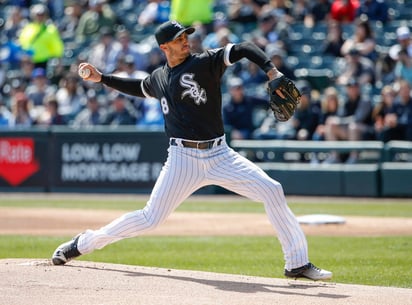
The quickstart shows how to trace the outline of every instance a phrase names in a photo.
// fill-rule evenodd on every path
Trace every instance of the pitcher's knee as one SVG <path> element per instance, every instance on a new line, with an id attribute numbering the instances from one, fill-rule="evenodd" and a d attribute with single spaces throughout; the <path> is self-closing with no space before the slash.
<path id="1" fill-rule="evenodd" d="M 271 180 L 271 184 L 265 184 L 265 188 L 263 189 L 259 192 L 260 200 L 260 201 L 265 202 L 270 202 L 277 201 L 276 198 L 284 198 L 284 194 L 283 187 L 279 182 L 275 180 Z"/>
<path id="2" fill-rule="evenodd" d="M 145 227 L 146 230 L 150 230 L 154 229 L 160 225 L 162 221 L 159 217 L 153 217 L 151 218 L 146 218 Z"/>
<path id="3" fill-rule="evenodd" d="M 280 190 L 283 194 L 283 187 L 281 183 L 275 180 L 272 181 L 272 185 L 271 188 L 276 192 L 280 192 Z"/>
<path id="4" fill-rule="evenodd" d="M 145 230 L 151 230 L 157 227 L 165 220 L 164 217 L 161 216 L 161 214 L 150 212 L 145 209 L 144 209 L 143 213 L 144 219 L 144 224 Z"/>

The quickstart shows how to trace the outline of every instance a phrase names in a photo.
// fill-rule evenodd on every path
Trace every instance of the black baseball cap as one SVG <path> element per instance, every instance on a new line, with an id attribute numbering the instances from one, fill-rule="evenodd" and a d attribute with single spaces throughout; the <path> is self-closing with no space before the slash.
<path id="1" fill-rule="evenodd" d="M 193 33 L 196 29 L 192 27 L 185 27 L 178 22 L 174 20 L 171 21 L 168 21 L 162 24 L 156 29 L 155 33 L 155 37 L 159 45 L 172 41 L 182 34 L 182 33 L 186 32 L 188 35 Z"/>

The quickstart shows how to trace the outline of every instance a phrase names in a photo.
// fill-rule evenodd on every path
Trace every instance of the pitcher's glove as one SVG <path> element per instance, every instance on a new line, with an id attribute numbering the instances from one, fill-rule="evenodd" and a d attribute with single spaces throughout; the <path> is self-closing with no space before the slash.
<path id="1" fill-rule="evenodd" d="M 269 95 L 269 105 L 275 117 L 279 121 L 284 122 L 290 119 L 294 113 L 300 100 L 301 94 L 300 92 L 292 81 L 283 75 L 280 77 L 272 80 L 267 83 L 267 88 Z M 282 93 L 283 97 L 280 95 Z"/>

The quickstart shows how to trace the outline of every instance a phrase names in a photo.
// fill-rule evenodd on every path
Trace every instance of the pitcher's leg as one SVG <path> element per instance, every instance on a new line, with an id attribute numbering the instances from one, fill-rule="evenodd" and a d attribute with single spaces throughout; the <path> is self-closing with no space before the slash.
<path id="1" fill-rule="evenodd" d="M 202 179 L 199 173 L 196 169 L 196 160 L 184 157 L 179 154 L 172 153 L 169 157 L 176 160 L 166 162 L 153 189 L 149 200 L 143 209 L 124 214 L 107 225 L 97 230 L 86 230 L 80 237 L 78 241 L 78 250 L 83 254 L 89 253 L 96 249 L 100 249 L 109 244 L 125 238 L 133 237 L 156 227 L 164 221 L 178 206 L 182 202 L 199 187 Z M 190 172 L 187 171 L 190 167 Z M 178 162 L 176 158 L 179 158 Z"/>
<path id="2" fill-rule="evenodd" d="M 286 269 L 293 269 L 304 265 L 309 262 L 308 253 L 308 248 L 306 238 L 295 216 L 287 204 L 283 189 L 280 183 L 272 179 L 261 169 L 256 165 L 247 159 L 234 152 L 229 152 L 221 157 L 222 162 L 217 159 L 211 171 L 214 179 L 220 180 L 222 186 L 234 192 L 258 202 L 263 202 L 270 222 L 276 231 L 283 250 Z"/>
<path id="3" fill-rule="evenodd" d="M 266 198 L 264 201 L 265 210 L 272 225 L 276 230 L 283 250 L 285 262 L 285 269 L 293 269 L 301 266 L 309 262 L 307 240 L 295 216 L 288 206 L 284 195 L 282 186 L 275 181 L 277 183 L 277 187 L 273 187 L 273 193 L 270 192 L 266 195 L 273 196 L 272 199 Z"/>
<path id="4" fill-rule="evenodd" d="M 97 230 L 87 230 L 81 234 L 78 243 L 78 250 L 83 254 L 89 253 L 96 249 L 100 249 L 111 243 L 113 243 L 122 239 L 136 236 L 155 227 L 162 220 L 157 217 L 157 223 L 153 221 L 151 222 L 147 217 L 147 212 L 143 209 L 124 214 L 107 225 Z"/>
<path id="5" fill-rule="evenodd" d="M 276 181 L 269 179 L 271 178 L 258 175 L 252 175 L 251 177 L 256 180 L 250 183 L 244 183 L 240 189 L 236 186 L 230 189 L 250 199 L 264 203 L 266 213 L 270 222 L 275 229 L 283 251 L 285 262 L 285 269 L 291 269 L 299 267 L 309 262 L 307 241 L 299 223 L 287 204 L 286 199 L 284 195 L 282 186 Z"/>

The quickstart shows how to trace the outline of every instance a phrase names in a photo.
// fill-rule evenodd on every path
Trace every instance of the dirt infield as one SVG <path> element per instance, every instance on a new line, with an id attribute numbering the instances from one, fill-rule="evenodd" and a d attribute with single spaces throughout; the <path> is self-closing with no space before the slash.
<path id="1" fill-rule="evenodd" d="M 126 212 L 117 210 L 93 210 L 38 208 L 20 208 L 0 207 L 0 234 L 12 235 L 16 234 L 54 236 L 71 236 L 88 229 L 97 229 Z M 265 214 L 241 213 L 200 213 L 176 212 L 169 217 L 166 222 L 154 230 L 144 234 L 149 235 L 204 236 L 241 236 L 250 235 L 254 236 L 271 235 L 275 233 Z M 342 224 L 314 225 L 301 225 L 307 235 L 348 236 L 371 236 L 412 235 L 412 218 L 365 217 L 345 217 L 346 222 Z"/>
<path id="2" fill-rule="evenodd" d="M 133 266 L 75 261 L 65 266 L 52 266 L 48 260 L 9 259 L 0 261 L 0 305 L 54 305 L 58 304 L 107 305 L 133 304 L 152 305 L 270 305 L 281 304 L 318 305 L 345 305 L 358 304 L 367 305 L 378 304 L 382 305 L 397 304 L 408 305 L 412 304 L 412 290 L 408 289 L 300 281 L 213 273 Z"/>
<path id="3" fill-rule="evenodd" d="M 0 305 L 49 305 L 62 304 L 103 305 L 122 304 L 133 305 L 137 304 L 148 305 L 271 305 L 278 304 L 321 305 L 344 305 L 348 304 L 379 305 L 399 304 L 412 305 L 412 289 L 326 283 L 235 275 L 111 264 L 82 261 L 73 261 L 65 266 L 53 266 L 49 260 L 41 259 L 0 259 Z M 95 210 L 39 208 L 22 208 L 0 207 L 0 235 L 11 235 L 72 236 L 86 229 L 97 229 L 127 211 L 117 210 Z M 265 214 L 229 213 L 200 213 L 176 212 L 169 217 L 166 222 L 146 235 L 205 236 L 274 235 L 275 233 Z M 412 235 L 412 218 L 345 217 L 346 223 L 337 225 L 301 225 L 307 235 L 342 236 L 371 236 Z"/>
<path id="4" fill-rule="evenodd" d="M 18 234 L 56 236 L 72 236 L 86 229 L 96 229 L 106 224 L 124 213 L 130 211 L 114 210 L 85 210 L 79 209 L 12 207 L 0 207 L 0 233 L 9 235 Z M 144 234 L 151 235 L 181 235 L 192 236 L 271 235 L 275 234 L 265 214 L 247 213 L 197 213 L 175 212 L 168 218 L 166 222 L 154 230 Z M 342 225 L 301 225 L 307 235 L 340 236 L 373 236 L 412 235 L 412 218 L 378 217 L 345 217 L 346 222 Z M 0 198 L 15 199 L 42 199 L 46 201 L 54 198 L 66 198 L 82 200 L 105 198 L 130 201 L 141 200 L 147 200 L 149 195 L 107 194 L 96 194 L 14 193 L 0 193 Z M 202 201 L 233 202 L 244 199 L 243 197 L 226 195 L 216 196 L 205 196 L 197 195 L 191 196 L 190 201 Z M 289 196 L 287 200 L 311 203 L 348 201 L 348 198 L 311 197 Z M 355 198 L 360 205 L 365 200 L 371 200 L 367 198 Z M 377 201 L 386 202 L 385 198 L 376 199 Z M 410 202 L 410 199 L 405 198 L 404 202 Z"/>

